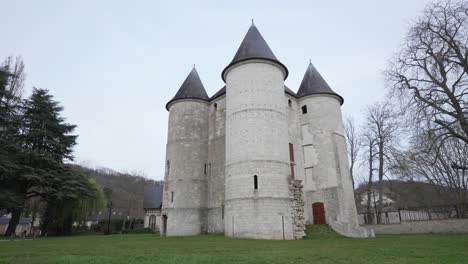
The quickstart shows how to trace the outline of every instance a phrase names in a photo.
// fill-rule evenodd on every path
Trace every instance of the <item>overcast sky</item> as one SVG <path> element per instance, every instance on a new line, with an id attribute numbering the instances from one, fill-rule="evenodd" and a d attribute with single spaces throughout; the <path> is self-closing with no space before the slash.
<path id="1" fill-rule="evenodd" d="M 29 95 L 33 86 L 48 89 L 65 108 L 64 115 L 70 123 L 77 124 L 78 145 L 75 149 L 76 162 L 95 167 L 106 167 L 122 171 L 138 171 L 153 179 L 163 179 L 168 116 L 165 105 L 175 94 L 194 64 L 210 96 L 223 86 L 221 71 L 230 62 L 249 27 L 252 18 L 278 59 L 288 67 L 290 74 L 285 83 L 293 90 L 297 90 L 310 59 L 331 87 L 346 99 L 342 109 L 346 116 L 353 115 L 359 122 L 366 106 L 383 98 L 385 94 L 382 73 L 389 59 L 399 49 L 410 23 L 430 1 L 423 0 L 361 1 L 184 1 L 101 1 L 89 0 L 71 1 L 1 0 L 1 20 L 0 57 L 21 55 L 25 61 L 27 75 L 26 90 Z"/>

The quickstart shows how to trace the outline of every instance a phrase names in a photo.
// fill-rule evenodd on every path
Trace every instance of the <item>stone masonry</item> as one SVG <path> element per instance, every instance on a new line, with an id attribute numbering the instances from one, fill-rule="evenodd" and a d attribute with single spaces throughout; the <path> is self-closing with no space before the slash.
<path id="1" fill-rule="evenodd" d="M 304 204 L 303 193 L 303 186 L 301 180 L 289 179 L 289 185 L 290 195 L 292 206 L 292 210 L 291 214 L 293 227 L 293 235 L 294 239 L 301 239 L 305 234 L 304 230 L 305 230 Z"/>
<path id="2" fill-rule="evenodd" d="M 174 97 L 167 103 L 166 108 L 169 112 L 168 135 L 166 150 L 166 167 L 162 209 L 161 232 L 162 236 L 180 236 L 210 233 L 222 233 L 231 237 L 286 240 L 301 239 L 304 235 L 304 225 L 313 223 L 315 214 L 341 234 L 354 237 L 367 237 L 367 231 L 357 227 L 357 216 L 348 164 L 341 109 L 344 99 L 332 90 L 310 62 L 297 93 L 284 85 L 288 75 L 288 68 L 277 59 L 256 27 L 252 24 L 234 57 L 222 72 L 221 76 L 226 85 L 211 97 L 207 93 L 194 67 Z"/>

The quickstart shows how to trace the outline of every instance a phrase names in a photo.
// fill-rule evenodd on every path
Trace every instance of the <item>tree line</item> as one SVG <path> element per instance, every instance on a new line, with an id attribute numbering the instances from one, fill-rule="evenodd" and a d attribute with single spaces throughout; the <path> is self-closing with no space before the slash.
<path id="1" fill-rule="evenodd" d="M 366 188 L 366 204 L 367 212 L 376 211 L 377 223 L 381 223 L 384 204 L 383 180 L 402 179 L 409 181 L 423 181 L 445 190 L 449 189 L 454 196 L 453 203 L 457 205 L 460 217 L 464 217 L 468 212 L 468 53 L 468 3 L 464 1 L 447 1 L 436 1 L 429 5 L 413 23 L 400 49 L 391 60 L 384 74 L 388 95 L 386 100 L 373 104 L 366 109 L 364 121 L 359 125 L 350 118 L 344 123 L 348 144 L 351 176 L 355 179 L 359 178 Z M 378 201 L 373 201 L 373 182 L 379 182 L 376 186 Z M 354 175 L 358 165 L 366 170 L 358 175 Z"/>
<path id="2" fill-rule="evenodd" d="M 46 89 L 34 88 L 31 95 L 27 99 L 23 97 L 25 74 L 23 60 L 19 57 L 8 57 L 0 66 L 0 213 L 11 213 L 11 218 L 5 236 L 10 236 L 14 234 L 21 216 L 26 213 L 32 215 L 33 221 L 36 216 L 40 216 L 42 234 L 57 235 L 63 235 L 70 234 L 74 221 L 88 212 L 89 208 L 103 206 L 103 193 L 96 181 L 66 162 L 73 160 L 73 148 L 76 144 L 77 136 L 73 132 L 77 126 L 66 122 L 62 114 L 63 108 Z"/>

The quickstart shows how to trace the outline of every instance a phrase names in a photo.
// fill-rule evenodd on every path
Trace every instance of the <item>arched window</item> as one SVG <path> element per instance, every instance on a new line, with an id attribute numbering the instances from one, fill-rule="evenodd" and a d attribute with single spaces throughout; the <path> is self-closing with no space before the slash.
<path id="1" fill-rule="evenodd" d="M 254 189 L 257 190 L 258 188 L 258 176 L 256 175 L 254 175 Z"/>
<path id="2" fill-rule="evenodd" d="M 217 108 L 217 103 L 215 103 L 214 105 L 214 109 L 216 112 Z"/>

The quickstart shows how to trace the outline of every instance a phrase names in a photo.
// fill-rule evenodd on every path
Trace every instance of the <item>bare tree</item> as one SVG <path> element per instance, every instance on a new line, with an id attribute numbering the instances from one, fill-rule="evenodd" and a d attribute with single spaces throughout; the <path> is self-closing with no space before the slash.
<path id="1" fill-rule="evenodd" d="M 399 162 L 399 174 L 404 177 L 409 177 L 413 180 L 422 180 L 434 184 L 434 186 L 450 190 L 450 197 L 440 197 L 441 200 L 449 201 L 457 206 L 458 213 L 458 217 L 463 217 L 468 210 L 467 206 L 468 200 L 468 175 L 466 174 L 468 169 L 468 145 L 461 140 L 456 138 L 451 138 L 445 139 L 443 143 L 439 143 L 440 147 L 435 152 L 431 146 L 435 140 L 441 141 L 441 139 L 436 139 L 437 135 L 428 133 L 425 137 L 418 137 L 414 139 L 412 146 L 402 157 L 402 161 Z"/>
<path id="2" fill-rule="evenodd" d="M 399 53 L 392 61 L 386 73 L 386 77 L 391 93 L 400 99 L 400 105 L 411 115 L 412 121 L 421 132 L 434 131 L 437 137 L 433 139 L 442 144 L 445 138 L 456 138 L 468 145 L 468 1 L 452 1 L 448 0 L 437 2 L 428 6 L 417 20 L 407 35 L 404 45 Z M 426 122 L 429 115 L 431 122 Z"/>
<path id="3" fill-rule="evenodd" d="M 393 106 L 388 103 L 382 103 L 378 102 L 368 108 L 367 115 L 366 127 L 368 130 L 367 134 L 370 139 L 374 140 L 375 148 L 378 164 L 378 177 L 379 183 L 378 188 L 379 199 L 377 213 L 378 217 L 376 222 L 381 223 L 381 215 L 383 204 L 383 179 L 391 166 L 392 158 L 392 154 L 396 152 L 395 148 L 397 145 L 398 139 L 397 135 L 402 132 L 399 129 L 399 125 L 398 114 L 393 111 Z"/>
<path id="4" fill-rule="evenodd" d="M 348 152 L 350 163 L 350 173 L 352 181 L 353 189 L 354 191 L 355 187 L 354 172 L 354 167 L 356 163 L 358 157 L 359 151 L 360 142 L 358 132 L 355 126 L 354 120 L 352 118 L 348 117 L 345 122 L 345 126 L 344 127 L 347 140 L 348 148 Z"/>
<path id="5" fill-rule="evenodd" d="M 367 217 L 366 219 L 368 224 L 374 223 L 373 222 L 372 197 L 373 191 L 373 174 L 374 170 L 375 152 L 375 145 L 376 139 L 369 133 L 365 133 L 361 141 L 361 145 L 364 149 L 363 158 L 363 162 L 368 168 L 368 179 L 366 185 L 367 201 L 366 205 Z"/>
<path id="6" fill-rule="evenodd" d="M 10 97 L 4 99 L 8 100 L 5 102 L 7 105 L 16 104 L 22 97 L 24 89 L 24 84 L 26 76 L 25 70 L 25 66 L 21 56 L 17 56 L 16 59 L 9 55 L 3 62 L 0 66 L 0 69 L 10 74 L 10 78 L 7 79 L 6 89 L 9 93 Z"/>

